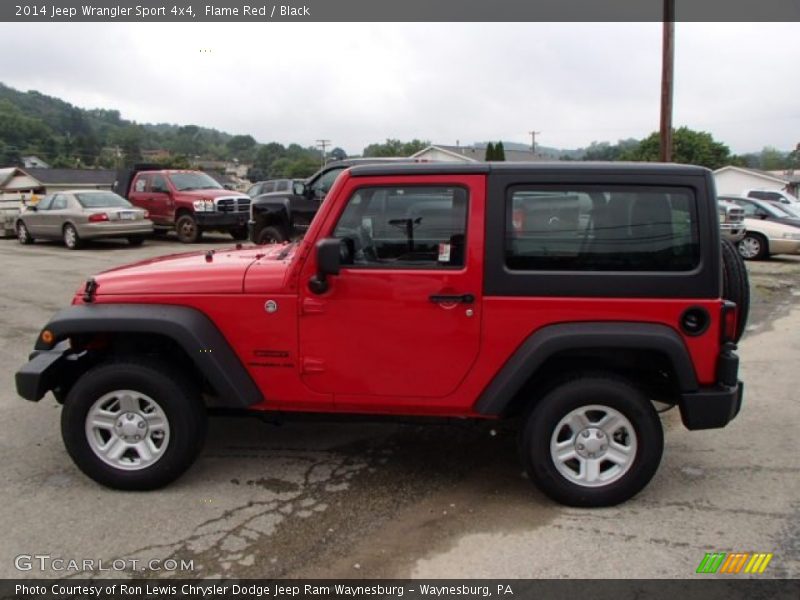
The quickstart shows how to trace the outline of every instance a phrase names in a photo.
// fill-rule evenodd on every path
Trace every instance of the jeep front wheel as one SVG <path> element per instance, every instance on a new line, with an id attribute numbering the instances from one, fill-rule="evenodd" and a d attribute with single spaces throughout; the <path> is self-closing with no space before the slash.
<path id="1" fill-rule="evenodd" d="M 202 233 L 198 225 L 196 219 L 191 215 L 185 214 L 179 217 L 175 225 L 175 228 L 179 241 L 183 243 L 196 243 L 201 239 Z"/>
<path id="2" fill-rule="evenodd" d="M 547 393 L 531 412 L 522 434 L 521 447 L 522 458 L 529 476 L 545 494 L 557 501 L 570 506 L 590 507 L 611 506 L 627 500 L 639 492 L 650 480 L 658 469 L 663 449 L 663 432 L 659 418 L 650 401 L 636 388 L 626 381 L 612 376 L 587 376 L 563 382 Z"/>
<path id="3" fill-rule="evenodd" d="M 191 382 L 164 370 L 156 364 L 132 361 L 116 361 L 93 368 L 80 377 L 66 397 L 61 420 L 62 435 L 67 451 L 80 469 L 95 481 L 111 488 L 129 490 L 148 490 L 164 486 L 180 476 L 194 462 L 202 447 L 206 429 L 206 414 L 198 392 Z"/>

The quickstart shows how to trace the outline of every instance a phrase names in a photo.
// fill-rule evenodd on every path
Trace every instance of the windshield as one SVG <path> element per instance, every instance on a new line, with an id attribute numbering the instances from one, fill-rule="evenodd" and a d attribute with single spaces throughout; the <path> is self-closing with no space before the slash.
<path id="1" fill-rule="evenodd" d="M 174 187 L 179 191 L 185 191 L 207 189 L 223 189 L 219 183 L 205 173 L 172 173 L 169 177 Z"/>
<path id="2" fill-rule="evenodd" d="M 800 218 L 800 203 L 792 203 L 790 204 L 778 204 L 772 205 L 776 208 L 785 213 L 789 216 L 795 218 Z"/>
<path id="3" fill-rule="evenodd" d="M 117 194 L 109 192 L 102 192 L 100 193 L 79 193 L 74 195 L 83 208 L 111 208 L 115 207 L 128 208 L 133 207 L 129 202 Z"/>

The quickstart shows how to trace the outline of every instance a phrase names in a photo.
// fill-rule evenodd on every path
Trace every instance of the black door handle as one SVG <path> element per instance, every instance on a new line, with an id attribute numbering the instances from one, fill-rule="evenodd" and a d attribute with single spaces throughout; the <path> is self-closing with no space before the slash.
<path id="1" fill-rule="evenodd" d="M 434 303 L 461 303 L 470 304 L 475 302 L 475 295 L 467 293 L 468 294 L 454 295 L 433 295 L 429 296 L 429 300 Z"/>

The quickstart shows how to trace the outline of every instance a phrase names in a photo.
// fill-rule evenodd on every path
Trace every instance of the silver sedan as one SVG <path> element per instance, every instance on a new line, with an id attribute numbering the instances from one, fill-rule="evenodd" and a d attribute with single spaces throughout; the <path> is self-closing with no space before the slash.
<path id="1" fill-rule="evenodd" d="M 23 244 L 31 244 L 36 239 L 62 239 L 68 249 L 78 249 L 85 240 L 101 238 L 126 238 L 131 245 L 141 245 L 147 235 L 153 233 L 153 224 L 148 218 L 147 211 L 135 207 L 122 197 L 110 191 L 92 190 L 76 190 L 57 193 L 47 196 L 34 206 L 28 206 L 20 215 L 16 223 L 16 231 L 19 242 Z"/>

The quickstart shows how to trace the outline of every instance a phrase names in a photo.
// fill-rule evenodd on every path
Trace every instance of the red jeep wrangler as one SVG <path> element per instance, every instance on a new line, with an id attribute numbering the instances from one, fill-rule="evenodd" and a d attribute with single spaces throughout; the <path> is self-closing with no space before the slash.
<path id="1" fill-rule="evenodd" d="M 303 240 L 290 244 L 230 249 L 160 258 L 108 271 L 88 280 L 75 295 L 72 306 L 58 313 L 42 330 L 30 360 L 15 376 L 19 395 L 36 402 L 50 389 L 63 404 L 62 433 L 68 453 L 85 473 L 107 487 L 147 490 L 168 484 L 188 468 L 202 448 L 208 407 L 231 407 L 250 411 L 360 413 L 521 420 L 521 457 L 532 480 L 556 501 L 579 506 L 607 506 L 626 500 L 643 488 L 655 473 L 662 454 L 662 427 L 655 406 L 677 406 L 688 429 L 722 428 L 737 414 L 743 397 L 735 348 L 746 314 L 723 296 L 723 287 L 746 307 L 747 277 L 737 253 L 721 243 L 712 172 L 698 167 L 668 165 L 530 164 L 392 164 L 355 167 L 339 176 Z"/>
<path id="2" fill-rule="evenodd" d="M 165 232 L 174 228 L 179 240 L 184 243 L 194 243 L 201 239 L 203 231 L 212 230 L 227 232 L 236 240 L 245 240 L 248 234 L 247 226 L 251 200 L 246 194 L 225 189 L 215 180 L 204 172 L 188 170 L 166 170 L 147 165 L 137 165 L 134 169 L 121 171 L 118 175 L 113 190 L 125 197 L 133 204 L 148 211 L 156 232 Z"/>

